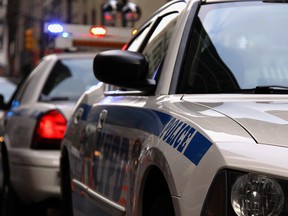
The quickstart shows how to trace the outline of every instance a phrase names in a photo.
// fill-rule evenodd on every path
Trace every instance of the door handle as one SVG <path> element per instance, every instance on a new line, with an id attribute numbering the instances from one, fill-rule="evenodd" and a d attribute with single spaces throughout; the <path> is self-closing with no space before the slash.
<path id="1" fill-rule="evenodd" d="M 75 125 L 79 124 L 79 123 L 81 120 L 84 110 L 83 108 L 78 108 L 75 113 L 73 119 L 73 121 Z"/>
<path id="2" fill-rule="evenodd" d="M 108 113 L 108 111 L 104 109 L 105 110 L 103 110 L 100 112 L 98 121 L 97 126 L 97 131 L 100 132 L 103 128 L 106 118 L 106 117 Z"/>

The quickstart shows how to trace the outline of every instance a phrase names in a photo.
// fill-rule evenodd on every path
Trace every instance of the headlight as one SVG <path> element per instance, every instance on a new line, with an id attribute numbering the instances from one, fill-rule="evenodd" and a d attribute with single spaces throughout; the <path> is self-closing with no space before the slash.
<path id="1" fill-rule="evenodd" d="M 288 215 L 288 182 L 265 175 L 252 173 L 245 173 L 232 170 L 221 170 L 215 177 L 209 189 L 202 211 L 201 216 L 275 216 L 281 216 Z"/>
<path id="2" fill-rule="evenodd" d="M 274 216 L 279 215 L 283 207 L 284 199 L 284 195 L 281 187 L 278 182 L 264 175 L 249 174 L 239 177 L 232 187 L 231 198 L 231 203 L 234 210 L 238 216 L 263 215 L 272 215 Z"/>

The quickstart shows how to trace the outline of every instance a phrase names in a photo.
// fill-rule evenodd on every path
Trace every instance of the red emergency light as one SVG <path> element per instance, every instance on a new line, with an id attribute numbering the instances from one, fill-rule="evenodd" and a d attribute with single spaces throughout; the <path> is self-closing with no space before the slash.
<path id="1" fill-rule="evenodd" d="M 107 31 L 106 28 L 99 26 L 94 26 L 90 28 L 90 33 L 95 36 L 102 36 L 102 37 L 106 35 Z"/>

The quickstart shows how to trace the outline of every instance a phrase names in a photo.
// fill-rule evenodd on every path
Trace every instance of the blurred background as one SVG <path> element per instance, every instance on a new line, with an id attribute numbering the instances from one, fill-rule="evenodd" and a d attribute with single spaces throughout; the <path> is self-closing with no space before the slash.
<path id="1" fill-rule="evenodd" d="M 170 0 L 78 0 L 0 0 L 0 76 L 6 76 L 14 78 L 20 78 L 27 75 L 43 56 L 49 53 L 57 52 L 55 45 L 55 37 L 45 30 L 46 23 L 59 22 L 64 24 L 97 25 L 119 27 L 124 27 L 137 28 L 157 9 Z"/>

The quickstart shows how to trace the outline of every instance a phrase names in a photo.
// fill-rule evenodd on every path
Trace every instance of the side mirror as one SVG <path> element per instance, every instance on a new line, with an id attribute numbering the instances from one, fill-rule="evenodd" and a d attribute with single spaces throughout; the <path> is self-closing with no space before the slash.
<path id="1" fill-rule="evenodd" d="M 109 50 L 98 53 L 95 57 L 93 65 L 94 74 L 97 79 L 103 82 L 121 87 L 143 91 L 153 91 L 156 85 L 154 80 L 146 79 L 148 73 L 149 65 L 148 61 L 143 54 L 129 51 L 119 50 Z"/>

